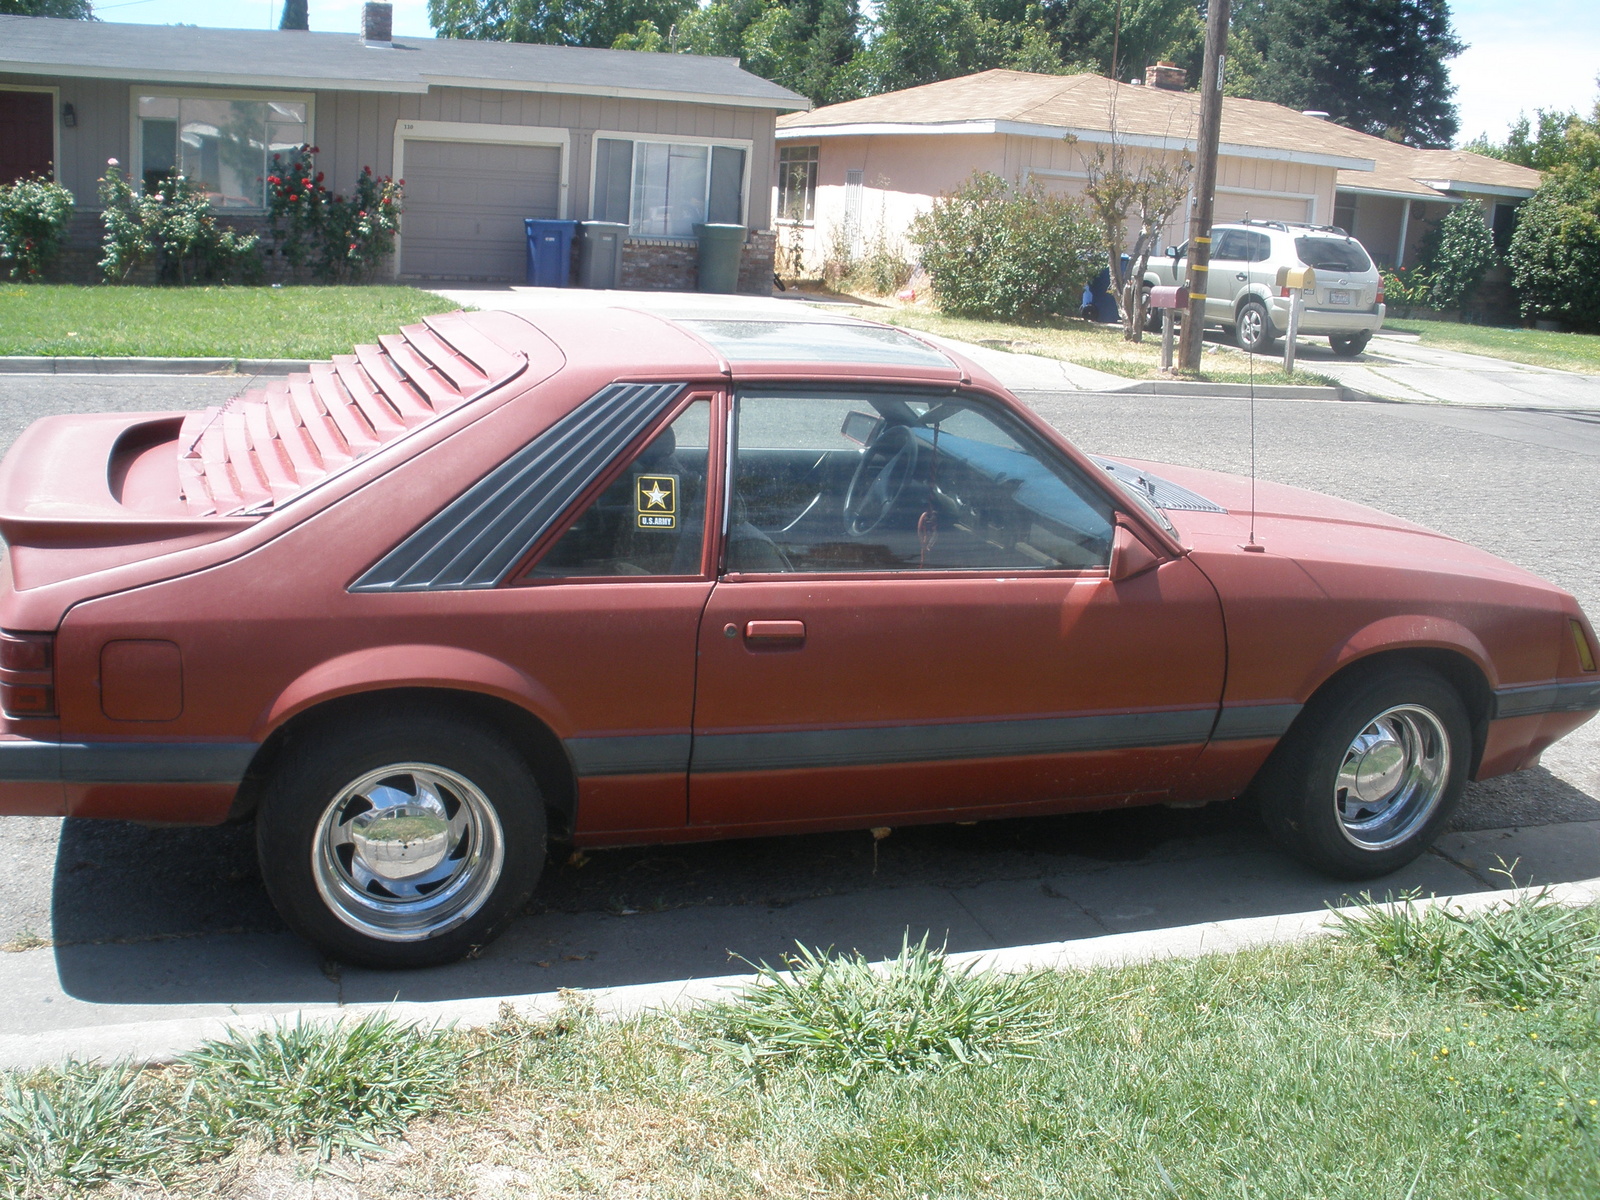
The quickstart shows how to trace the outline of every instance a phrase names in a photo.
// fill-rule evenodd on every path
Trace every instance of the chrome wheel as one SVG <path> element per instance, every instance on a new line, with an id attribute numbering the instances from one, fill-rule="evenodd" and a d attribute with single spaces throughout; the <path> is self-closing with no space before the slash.
<path id="1" fill-rule="evenodd" d="M 367 936 L 387 942 L 413 942 L 435 937 L 469 920 L 482 907 L 498 883 L 504 866 L 505 838 L 498 815 L 483 791 L 464 776 L 438 765 L 404 762 L 369 771 L 344 787 L 323 812 L 312 845 L 312 870 L 317 890 L 332 913 L 347 926 Z"/>
<path id="2" fill-rule="evenodd" d="M 1266 312 L 1258 303 L 1247 303 L 1240 309 L 1237 319 L 1237 339 L 1239 346 L 1249 352 L 1255 352 L 1263 348 L 1268 341 Z"/>
<path id="3" fill-rule="evenodd" d="M 1419 705 L 1400 705 L 1385 710 L 1365 726 L 1345 750 L 1334 786 L 1334 800 L 1342 833 L 1347 840 L 1363 850 L 1385 850 L 1403 841 L 1431 818 L 1449 781 L 1451 764 L 1450 739 L 1438 715 Z"/>

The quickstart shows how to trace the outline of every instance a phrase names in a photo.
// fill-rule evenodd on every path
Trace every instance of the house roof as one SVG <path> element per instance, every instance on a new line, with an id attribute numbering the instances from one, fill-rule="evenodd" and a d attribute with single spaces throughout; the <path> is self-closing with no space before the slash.
<path id="1" fill-rule="evenodd" d="M 1339 190 L 1444 199 L 1451 192 L 1526 197 L 1539 188 L 1542 177 L 1538 171 L 1468 151 L 1419 149 L 1345 130 L 1376 145 L 1371 148 L 1376 165 L 1372 173 L 1340 170 L 1335 184 Z"/>
<path id="2" fill-rule="evenodd" d="M 1057 76 L 998 69 L 790 115 L 779 120 L 779 138 L 853 135 L 867 133 L 1005 133 L 1052 137 L 1075 136 L 1082 141 L 1109 141 L 1113 131 L 1124 144 L 1166 148 L 1194 148 L 1199 121 L 1199 93 L 1123 84 L 1092 74 Z M 1252 100 L 1224 99 L 1220 152 L 1231 156 L 1276 159 L 1358 170 L 1371 169 L 1371 156 L 1343 144 L 1329 146 L 1321 136 L 1328 123 L 1281 106 Z"/>
<path id="3" fill-rule="evenodd" d="M 778 119 L 779 139 L 888 133 L 1007 133 L 1052 137 L 1071 135 L 1088 142 L 1111 140 L 1113 125 L 1125 144 L 1193 148 L 1199 120 L 1199 93 L 1123 84 L 1092 74 L 1057 76 L 1002 70 L 990 71 L 789 115 Z M 1225 97 L 1220 137 L 1222 153 L 1239 157 L 1275 158 L 1337 167 L 1338 189 L 1444 200 L 1450 192 L 1528 196 L 1540 185 L 1539 172 L 1466 151 L 1417 149 L 1359 132 L 1276 104 Z"/>
<path id="4" fill-rule="evenodd" d="M 709 103 L 794 111 L 809 106 L 805 98 L 742 69 L 736 59 L 468 40 L 396 37 L 391 45 L 368 45 L 356 34 L 220 29 L 81 21 L 0 15 L 0 74 L 116 79 L 181 84 L 424 93 L 434 86 L 461 86 Z"/>

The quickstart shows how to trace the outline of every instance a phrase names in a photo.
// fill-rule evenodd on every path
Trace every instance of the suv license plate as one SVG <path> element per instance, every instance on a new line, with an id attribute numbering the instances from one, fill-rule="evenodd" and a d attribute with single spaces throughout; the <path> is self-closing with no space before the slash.
<path id="1" fill-rule="evenodd" d="M 1327 301 L 1330 305 L 1343 306 L 1353 306 L 1353 293 L 1347 290 L 1330 289 L 1327 294 Z"/>

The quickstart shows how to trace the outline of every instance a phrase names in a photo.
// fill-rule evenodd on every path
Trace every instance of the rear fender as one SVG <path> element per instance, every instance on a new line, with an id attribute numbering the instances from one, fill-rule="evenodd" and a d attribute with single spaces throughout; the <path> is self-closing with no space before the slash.
<path id="1" fill-rule="evenodd" d="M 442 645 L 412 644 L 368 648 L 330 659 L 305 672 L 280 693 L 251 734 L 260 742 L 295 716 L 325 702 L 359 693 L 398 688 L 425 688 L 475 692 L 506 700 L 532 713 L 555 732 L 572 728 L 565 709 L 547 688 L 507 663 L 475 651 Z"/>

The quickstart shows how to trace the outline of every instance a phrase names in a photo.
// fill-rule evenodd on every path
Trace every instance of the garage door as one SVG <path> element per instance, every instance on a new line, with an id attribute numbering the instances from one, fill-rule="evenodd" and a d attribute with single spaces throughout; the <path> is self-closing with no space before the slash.
<path id="1" fill-rule="evenodd" d="M 1231 193 L 1219 187 L 1214 196 L 1214 223 L 1238 222 L 1247 215 L 1253 220 L 1306 223 L 1309 219 L 1309 203 L 1305 199 L 1272 197 Z"/>
<path id="2" fill-rule="evenodd" d="M 405 197 L 401 233 L 401 273 L 406 276 L 522 283 L 525 279 L 524 217 L 551 218 L 559 217 L 561 147 L 407 140 L 404 150 Z"/>

